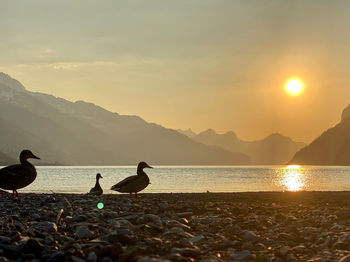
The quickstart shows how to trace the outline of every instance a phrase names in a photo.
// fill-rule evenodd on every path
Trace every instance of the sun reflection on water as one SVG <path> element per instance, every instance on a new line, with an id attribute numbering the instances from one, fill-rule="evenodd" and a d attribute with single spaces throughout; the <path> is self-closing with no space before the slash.
<path id="1" fill-rule="evenodd" d="M 303 190 L 305 189 L 307 185 L 306 181 L 306 177 L 302 169 L 299 165 L 290 165 L 282 169 L 282 176 L 280 182 L 280 183 L 285 190 L 294 192 Z"/>

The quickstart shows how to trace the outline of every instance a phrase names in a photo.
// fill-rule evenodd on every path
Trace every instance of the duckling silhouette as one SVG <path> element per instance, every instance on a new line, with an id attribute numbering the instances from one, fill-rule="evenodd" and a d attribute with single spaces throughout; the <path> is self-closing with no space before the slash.
<path id="1" fill-rule="evenodd" d="M 117 191 L 123 193 L 130 193 L 130 198 L 132 195 L 132 193 L 135 193 L 135 198 L 137 198 L 137 192 L 138 192 L 146 188 L 150 183 L 149 177 L 147 175 L 143 170 L 145 168 L 153 168 L 146 163 L 141 161 L 138 165 L 137 170 L 137 175 L 131 176 L 126 178 L 115 185 L 111 187 L 111 190 Z"/>
<path id="2" fill-rule="evenodd" d="M 96 183 L 94 187 L 89 191 L 88 195 L 92 195 L 99 196 L 103 194 L 103 191 L 99 183 L 99 179 L 102 178 L 103 178 L 100 173 L 97 173 L 96 178 Z"/>
<path id="3" fill-rule="evenodd" d="M 30 158 L 37 159 L 41 159 L 36 156 L 29 150 L 23 150 L 20 154 L 19 158 L 20 160 L 20 164 L 12 165 L 0 169 L 0 188 L 7 190 L 12 190 L 13 198 L 18 197 L 17 189 L 20 189 L 25 187 L 32 183 L 36 178 L 37 174 L 36 169 L 33 164 L 32 164 L 26 160 Z"/>

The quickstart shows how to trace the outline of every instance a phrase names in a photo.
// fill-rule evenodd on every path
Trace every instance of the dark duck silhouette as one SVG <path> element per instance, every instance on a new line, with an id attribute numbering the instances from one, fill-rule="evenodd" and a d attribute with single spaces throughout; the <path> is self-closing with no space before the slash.
<path id="1" fill-rule="evenodd" d="M 138 165 L 137 170 L 137 175 L 131 176 L 126 178 L 115 185 L 111 187 L 111 190 L 117 191 L 123 193 L 130 193 L 130 198 L 132 195 L 132 193 L 135 193 L 135 198 L 137 198 L 137 192 L 138 192 L 146 188 L 150 183 L 149 177 L 147 175 L 143 170 L 145 168 L 153 168 L 146 163 L 141 161 Z"/>
<path id="2" fill-rule="evenodd" d="M 20 189 L 25 187 L 32 183 L 36 178 L 37 174 L 36 169 L 33 164 L 27 161 L 30 158 L 37 159 L 41 159 L 36 156 L 29 150 L 23 150 L 20 154 L 20 164 L 13 165 L 5 167 L 0 170 L 0 188 L 7 190 L 12 190 L 13 194 L 13 197 L 18 197 L 17 189 Z"/>
<path id="3" fill-rule="evenodd" d="M 97 173 L 96 178 L 96 183 L 94 187 L 92 188 L 91 189 L 88 194 L 91 195 L 99 196 L 103 194 L 103 191 L 99 183 L 99 179 L 102 178 L 103 178 L 100 173 Z"/>

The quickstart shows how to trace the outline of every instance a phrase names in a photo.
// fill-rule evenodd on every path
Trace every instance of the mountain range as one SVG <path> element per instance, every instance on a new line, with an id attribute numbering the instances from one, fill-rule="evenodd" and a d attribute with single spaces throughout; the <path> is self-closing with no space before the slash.
<path id="1" fill-rule="evenodd" d="M 29 91 L 18 81 L 5 74 L 0 72 L 0 166 L 17 161 L 19 152 L 24 148 L 29 148 L 42 158 L 40 164 L 71 165 L 122 165 L 135 164 L 141 160 L 147 161 L 155 165 L 269 165 L 290 163 L 320 165 L 350 165 L 350 105 L 343 111 L 340 123 L 326 131 L 309 145 L 301 142 L 296 142 L 289 138 L 278 133 L 272 134 L 263 139 L 254 141 L 245 141 L 241 139 L 232 131 L 222 134 L 217 134 L 214 130 L 209 129 L 198 134 L 191 129 L 183 130 L 173 130 L 148 122 L 137 116 L 121 115 L 107 110 L 94 104 L 82 101 L 73 102 L 47 94 Z"/>
<path id="2" fill-rule="evenodd" d="M 239 139 L 235 133 L 231 131 L 220 135 L 211 129 L 197 134 L 192 129 L 182 130 L 175 130 L 166 128 L 156 124 L 147 122 L 138 116 L 129 116 L 111 112 L 96 105 L 82 101 L 73 102 L 47 94 L 29 91 L 18 81 L 5 74 L 0 72 L 0 165 L 12 163 L 18 159 L 19 152 L 24 148 L 29 148 L 42 158 L 41 164 L 80 165 L 120 165 L 135 164 L 142 159 L 156 165 L 246 165 L 250 164 L 261 165 L 285 164 L 324 165 L 350 165 L 350 105 L 343 110 L 341 120 L 338 124 L 324 132 L 309 145 L 301 142 L 296 142 L 287 137 L 280 134 L 272 134 L 263 139 L 254 141 L 246 141 Z"/>
<path id="3" fill-rule="evenodd" d="M 185 130 L 179 129 L 177 129 L 178 132 L 187 136 L 191 138 L 195 137 L 197 134 L 190 128 Z"/>
<path id="4" fill-rule="evenodd" d="M 213 129 L 209 129 L 192 137 L 193 139 L 198 142 L 208 145 L 215 145 L 230 151 L 243 153 L 250 156 L 252 164 L 257 165 L 278 165 L 288 163 L 293 156 L 299 149 L 303 148 L 306 144 L 302 142 L 295 142 L 288 137 L 278 134 L 272 134 L 263 139 L 254 141 L 245 141 L 238 138 L 236 134 L 232 131 L 222 134 L 217 134 Z"/>
<path id="5" fill-rule="evenodd" d="M 18 159 L 19 152 L 24 148 L 29 148 L 42 159 L 39 163 L 52 164 L 75 165 L 120 165 L 135 164 L 142 160 L 154 165 L 246 165 L 251 163 L 250 157 L 245 154 L 234 152 L 215 146 L 211 146 L 200 143 L 174 130 L 166 128 L 156 124 L 147 122 L 139 117 L 122 115 L 108 111 L 96 105 L 82 101 L 72 102 L 47 94 L 29 91 L 18 81 L 5 74 L 0 72 L 0 161 L 7 162 L 13 159 Z"/>

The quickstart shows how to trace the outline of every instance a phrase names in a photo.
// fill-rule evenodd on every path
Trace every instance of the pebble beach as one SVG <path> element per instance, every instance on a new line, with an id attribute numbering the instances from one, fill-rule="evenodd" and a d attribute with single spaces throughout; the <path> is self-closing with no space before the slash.
<path id="1" fill-rule="evenodd" d="M 350 261 L 350 192 L 276 192 L 242 193 L 207 193 L 143 194 L 137 199 L 121 194 L 108 194 L 97 197 L 79 194 L 20 194 L 19 200 L 13 200 L 8 193 L 0 192 L 0 261 L 47 261 L 51 262 L 66 261 L 82 262 L 87 261 L 93 262 L 128 261 L 148 262 L 165 261 L 199 261 L 203 262 L 230 261 Z"/>

